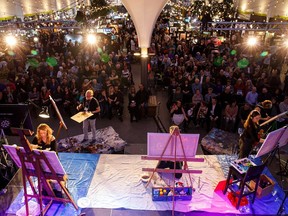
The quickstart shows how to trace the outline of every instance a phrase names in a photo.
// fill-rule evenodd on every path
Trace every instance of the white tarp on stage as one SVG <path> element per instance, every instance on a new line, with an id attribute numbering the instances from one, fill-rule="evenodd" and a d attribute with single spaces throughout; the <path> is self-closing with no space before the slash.
<path id="1" fill-rule="evenodd" d="M 154 168 L 158 161 L 147 161 L 141 160 L 141 155 L 101 155 L 97 168 L 88 191 L 87 197 L 90 201 L 90 208 L 120 208 L 144 210 L 172 210 L 172 202 L 152 201 L 152 187 L 151 183 L 146 189 L 144 184 L 141 180 L 141 176 L 143 175 L 142 168 Z M 193 188 L 197 189 L 193 193 L 191 201 L 176 201 L 175 210 L 185 212 L 198 210 L 212 212 L 224 212 L 239 213 L 230 203 L 225 197 L 213 192 L 219 181 L 225 180 L 224 174 L 216 156 L 213 155 L 205 156 L 200 155 L 206 160 L 203 163 L 189 162 L 189 169 L 198 169 L 203 170 L 203 174 L 191 174 L 193 181 Z M 172 185 L 172 178 L 171 174 L 165 174 L 161 180 L 157 172 L 152 182 L 156 186 L 165 185 L 165 182 Z M 186 185 L 190 185 L 189 175 L 184 173 L 180 181 Z M 198 183 L 200 176 L 200 184 Z"/>

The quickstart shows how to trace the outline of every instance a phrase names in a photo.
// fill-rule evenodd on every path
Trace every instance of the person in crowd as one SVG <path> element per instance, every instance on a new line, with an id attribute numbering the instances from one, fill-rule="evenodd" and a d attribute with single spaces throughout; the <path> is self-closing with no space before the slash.
<path id="1" fill-rule="evenodd" d="M 71 106 L 73 106 L 73 96 L 71 90 L 67 87 L 69 86 L 65 86 L 64 88 L 63 97 L 63 107 L 66 114 L 70 117 L 72 116 Z"/>
<path id="2" fill-rule="evenodd" d="M 106 116 L 107 116 L 108 112 L 108 100 L 107 96 L 106 91 L 105 89 L 102 89 L 101 92 L 97 93 L 96 95 L 96 99 L 98 100 L 100 107 L 101 111 L 100 112 L 100 117 L 103 118 Z"/>
<path id="3" fill-rule="evenodd" d="M 148 114 L 148 105 L 149 93 L 145 88 L 143 84 L 140 84 L 139 87 L 139 89 L 136 94 L 137 101 L 139 108 L 139 118 L 145 117 L 146 118 Z"/>
<path id="4" fill-rule="evenodd" d="M 252 110 L 248 116 L 244 124 L 244 130 L 241 136 L 240 135 L 239 144 L 240 150 L 239 154 L 239 158 L 245 158 L 249 156 L 253 148 L 254 147 L 260 143 L 258 142 L 263 142 L 263 139 L 260 139 L 259 134 L 259 121 L 261 117 L 261 116 L 260 112 L 256 110 Z"/>
<path id="5" fill-rule="evenodd" d="M 196 120 L 196 127 L 197 127 L 201 126 L 203 129 L 204 124 L 206 120 L 207 112 L 208 114 L 208 109 L 207 105 L 205 101 L 201 101 L 200 106 L 197 113 Z"/>
<path id="6" fill-rule="evenodd" d="M 278 121 L 279 127 L 280 127 L 284 126 L 288 124 L 288 113 L 287 115 L 288 109 L 288 97 L 287 94 L 282 102 L 280 102 L 279 106 L 279 110 L 280 114 L 285 113 L 286 111 L 286 115 L 278 119 Z"/>
<path id="7" fill-rule="evenodd" d="M 173 124 L 177 125 L 179 128 L 183 130 L 184 128 L 184 120 L 187 121 L 188 121 L 188 119 L 186 115 L 185 111 L 180 100 L 177 100 L 176 103 L 173 104 L 171 109 L 170 112 L 171 117 L 172 115 L 172 120 Z"/>
<path id="8" fill-rule="evenodd" d="M 211 105 L 210 103 L 208 107 L 207 122 L 207 132 L 210 131 L 211 128 L 215 126 L 218 128 L 220 128 L 221 120 L 221 107 L 219 103 L 218 105 L 217 99 L 215 96 L 213 99 L 212 97 Z"/>
<path id="9" fill-rule="evenodd" d="M 272 102 L 271 100 L 266 100 L 264 101 L 263 101 L 259 103 L 255 106 L 255 109 L 261 114 L 260 123 L 262 123 L 270 119 L 271 118 L 271 114 Z"/>
<path id="10" fill-rule="evenodd" d="M 77 110 L 80 111 L 89 112 L 87 113 L 92 114 L 91 116 L 83 121 L 83 128 L 84 138 L 82 141 L 82 143 L 84 143 L 88 141 L 88 130 L 89 126 L 90 126 L 92 133 L 92 139 L 90 143 L 93 144 L 95 143 L 96 139 L 96 114 L 100 112 L 101 111 L 98 100 L 94 97 L 93 98 L 94 93 L 93 90 L 90 89 L 85 92 L 85 97 L 82 103 L 77 106 Z"/>
<path id="11" fill-rule="evenodd" d="M 247 93 L 245 99 L 246 102 L 252 107 L 253 107 L 257 104 L 258 98 L 257 88 L 255 86 L 251 88 L 253 89 Z"/>
<path id="12" fill-rule="evenodd" d="M 107 98 L 108 102 L 108 118 L 111 120 L 113 116 L 113 115 L 116 111 L 116 107 L 117 95 L 115 92 L 115 90 L 114 86 L 110 86 L 108 90 L 108 94 Z"/>
<path id="13" fill-rule="evenodd" d="M 238 128 L 244 129 L 242 128 L 244 128 L 244 124 L 246 120 L 247 119 L 249 114 L 252 110 L 250 104 L 246 102 L 243 106 L 240 107 L 239 112 L 239 123 Z"/>
<path id="14" fill-rule="evenodd" d="M 231 99 L 233 100 L 228 104 L 226 106 L 224 113 L 224 130 L 232 132 L 234 129 L 236 121 L 236 119 L 238 112 L 238 107 L 237 103 L 235 99 Z"/>
<path id="15" fill-rule="evenodd" d="M 199 89 L 198 88 L 195 92 L 195 93 L 192 97 L 192 103 L 196 105 L 200 105 L 201 101 L 203 101 L 203 97 Z"/>
<path id="16" fill-rule="evenodd" d="M 139 116 L 138 118 L 139 113 L 137 101 L 136 95 L 136 91 L 135 86 L 131 86 L 130 91 L 128 95 L 128 108 L 130 116 L 130 122 L 136 121 L 137 123 Z"/>
<path id="17" fill-rule="evenodd" d="M 119 88 L 119 87 L 117 84 L 115 87 L 114 85 L 115 95 L 116 93 L 116 98 L 117 98 L 115 102 L 116 110 L 118 118 L 122 123 L 123 120 L 123 115 L 122 117 L 123 113 L 124 99 L 124 98 L 123 94 Z"/>
<path id="18" fill-rule="evenodd" d="M 216 95 L 213 91 L 213 88 L 211 87 L 208 88 L 208 92 L 206 95 L 205 93 L 204 100 L 206 103 L 206 104 L 210 104 L 212 100 L 213 97 L 216 97 Z"/>

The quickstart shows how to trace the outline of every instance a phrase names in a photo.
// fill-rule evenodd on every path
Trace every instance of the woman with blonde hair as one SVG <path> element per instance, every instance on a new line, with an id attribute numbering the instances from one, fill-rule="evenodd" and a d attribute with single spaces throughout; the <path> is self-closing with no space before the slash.
<path id="1" fill-rule="evenodd" d="M 44 123 L 42 123 L 37 127 L 37 131 L 35 136 L 31 143 L 32 149 L 48 150 L 57 152 L 57 149 L 55 137 L 52 135 L 53 131 L 51 128 L 51 127 Z"/>

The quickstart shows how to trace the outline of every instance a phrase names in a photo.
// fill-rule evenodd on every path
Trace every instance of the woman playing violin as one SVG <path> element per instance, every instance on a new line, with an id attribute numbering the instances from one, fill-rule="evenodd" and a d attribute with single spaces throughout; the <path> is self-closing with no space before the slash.
<path id="1" fill-rule="evenodd" d="M 240 136 L 239 143 L 240 150 L 239 154 L 239 158 L 243 158 L 248 157 L 250 153 L 254 146 L 258 144 L 259 142 L 263 142 L 263 139 L 260 138 L 258 133 L 259 125 L 259 119 L 260 121 L 261 116 L 260 112 L 256 110 L 252 110 L 248 116 L 244 124 L 244 131 L 242 135 Z"/>

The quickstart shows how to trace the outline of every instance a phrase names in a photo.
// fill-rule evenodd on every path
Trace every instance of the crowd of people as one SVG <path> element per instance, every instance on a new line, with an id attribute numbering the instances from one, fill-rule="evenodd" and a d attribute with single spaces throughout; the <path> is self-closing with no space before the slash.
<path id="1" fill-rule="evenodd" d="M 154 89 L 166 89 L 168 95 L 167 108 L 171 116 L 173 123 L 179 125 L 185 132 L 193 124 L 197 127 L 205 127 L 208 132 L 212 127 L 216 127 L 235 132 L 240 125 L 241 128 L 249 113 L 254 107 L 267 100 L 272 102 L 271 108 L 266 114 L 271 117 L 288 110 L 288 100 L 287 96 L 288 86 L 287 74 L 284 83 L 279 77 L 285 59 L 280 52 L 272 52 L 265 56 L 261 56 L 255 50 L 254 57 L 248 56 L 249 64 L 243 67 L 239 65 L 239 61 L 245 57 L 241 49 L 241 36 L 235 34 L 231 43 L 228 40 L 222 44 L 212 38 L 195 38 L 190 40 L 180 39 L 169 34 L 168 24 L 161 19 L 159 19 L 153 32 L 149 52 L 156 55 L 149 57 L 148 74 L 148 83 L 139 85 L 139 91 L 134 84 L 131 63 L 136 62 L 133 53 L 137 50 L 138 41 L 135 29 L 131 23 L 119 29 L 116 39 L 112 40 L 103 37 L 96 46 L 65 39 L 65 33 L 43 31 L 39 33 L 39 41 L 27 41 L 25 47 L 14 47 L 14 55 L 8 52 L 1 57 L 0 68 L 0 103 L 4 104 L 21 103 L 30 103 L 32 114 L 37 112 L 37 107 L 50 106 L 50 94 L 62 112 L 66 115 L 71 116 L 77 112 L 76 107 L 85 100 L 85 92 L 90 89 L 99 103 L 101 110 L 99 114 L 100 118 L 110 118 L 116 117 L 123 122 L 123 110 L 128 108 L 131 123 L 147 116 L 147 106 L 149 96 Z M 276 119 L 282 125 L 287 123 L 287 118 Z M 124 100 L 126 93 L 128 97 L 128 106 L 124 108 Z M 31 51 L 38 53 L 31 56 Z M 54 65 L 51 59 L 57 61 Z"/>

